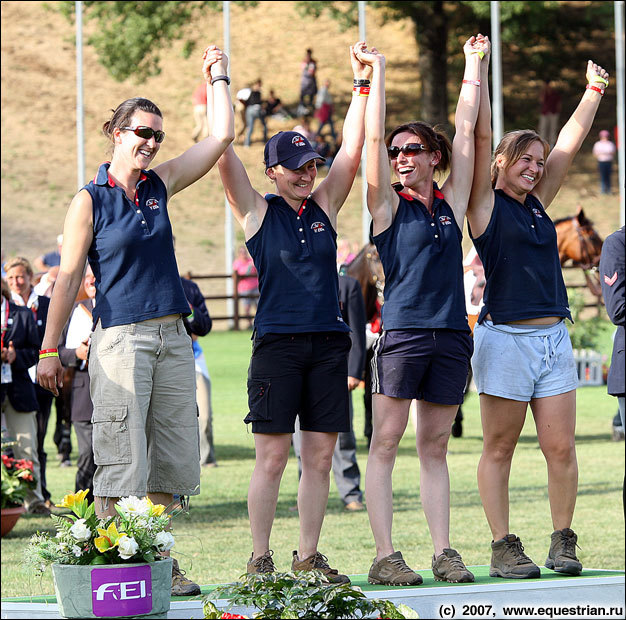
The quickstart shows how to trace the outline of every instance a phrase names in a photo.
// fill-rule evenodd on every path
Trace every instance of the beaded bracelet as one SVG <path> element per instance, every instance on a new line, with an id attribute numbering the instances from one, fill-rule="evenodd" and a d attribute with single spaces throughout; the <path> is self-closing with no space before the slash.
<path id="1" fill-rule="evenodd" d="M 601 96 L 605 95 L 604 94 L 604 89 L 596 86 L 590 85 L 592 84 L 587 84 L 585 88 L 600 93 Z"/>
<path id="2" fill-rule="evenodd" d="M 368 86 L 354 86 L 353 89 L 353 95 L 354 95 L 362 97 L 368 97 L 370 93 L 370 87 Z"/>
<path id="3" fill-rule="evenodd" d="M 465 84 L 474 85 L 479 87 L 481 84 L 480 80 L 469 80 L 463 79 L 463 84 Z"/>

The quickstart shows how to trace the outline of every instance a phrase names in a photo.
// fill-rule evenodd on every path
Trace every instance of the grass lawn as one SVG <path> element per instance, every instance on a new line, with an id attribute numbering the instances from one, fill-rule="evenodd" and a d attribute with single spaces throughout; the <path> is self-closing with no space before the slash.
<path id="1" fill-rule="evenodd" d="M 246 377 L 250 351 L 250 332 L 215 332 L 202 340 L 213 384 L 214 430 L 219 467 L 202 471 L 201 494 L 192 499 L 190 514 L 178 517 L 173 525 L 176 536 L 175 554 L 192 579 L 202 584 L 233 581 L 243 572 L 252 549 L 246 507 L 247 488 L 254 461 L 253 437 L 242 421 L 246 413 Z M 578 501 L 573 526 L 579 537 L 579 557 L 586 568 L 624 569 L 624 519 L 622 505 L 622 487 L 624 476 L 624 443 L 611 441 L 611 421 L 617 409 L 616 400 L 606 394 L 606 386 L 581 388 L 578 392 L 577 446 L 580 472 Z M 490 563 L 490 536 L 476 485 L 476 471 L 482 443 L 477 394 L 470 394 L 464 406 L 464 437 L 450 439 L 448 459 L 452 493 L 451 542 L 470 566 Z M 511 480 L 511 530 L 522 538 L 527 554 L 542 566 L 548 550 L 552 528 L 548 506 L 545 462 L 537 443 L 530 415 L 514 458 Z M 401 444 L 394 474 L 394 542 L 412 568 L 430 568 L 432 546 L 419 498 L 419 462 L 415 453 L 413 429 L 409 426 Z M 368 570 L 375 552 L 366 513 L 345 513 L 333 481 L 319 549 L 330 558 L 331 565 L 349 574 L 362 574 Z M 2 541 L 2 597 L 54 593 L 50 573 L 40 579 L 23 571 L 22 554 L 30 536 L 37 531 L 54 530 L 50 519 L 25 515 Z M 278 570 L 287 570 L 298 541 L 298 516 L 287 509 L 296 504 L 297 468 L 292 457 L 284 474 L 271 543 Z M 49 439 L 48 483 L 55 502 L 74 489 L 75 468 L 61 468 L 55 458 L 55 448 Z M 358 456 L 363 478 L 368 452 L 363 434 L 362 390 L 355 391 L 354 396 Z"/>

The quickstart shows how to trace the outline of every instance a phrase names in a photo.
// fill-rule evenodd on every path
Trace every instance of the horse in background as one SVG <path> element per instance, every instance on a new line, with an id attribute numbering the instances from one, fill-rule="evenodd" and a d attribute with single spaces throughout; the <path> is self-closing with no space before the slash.
<path id="1" fill-rule="evenodd" d="M 586 217 L 583 208 L 579 204 L 576 215 L 554 221 L 557 237 L 557 243 L 561 267 L 570 259 L 574 267 L 579 267 L 583 270 L 588 288 L 596 297 L 601 298 L 601 288 L 598 270 L 603 241 L 593 226 L 593 222 Z"/>
<path id="2" fill-rule="evenodd" d="M 362 292 L 365 304 L 367 322 L 371 322 L 376 315 L 384 300 L 383 294 L 384 286 L 384 274 L 381 261 L 375 246 L 370 242 L 361 249 L 351 262 L 345 266 L 345 273 L 359 282 Z"/>

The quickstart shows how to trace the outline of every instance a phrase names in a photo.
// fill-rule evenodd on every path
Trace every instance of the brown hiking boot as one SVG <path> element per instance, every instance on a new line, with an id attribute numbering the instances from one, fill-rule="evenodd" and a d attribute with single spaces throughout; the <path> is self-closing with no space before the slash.
<path id="1" fill-rule="evenodd" d="M 526 555 L 520 539 L 513 534 L 509 534 L 502 539 L 491 542 L 492 552 L 491 565 L 489 573 L 491 577 L 511 578 L 515 579 L 530 578 L 539 578 L 541 575 L 539 567 Z"/>
<path id="2" fill-rule="evenodd" d="M 303 560 L 298 559 L 297 551 L 293 551 L 292 567 L 292 571 L 301 571 L 318 570 L 323 573 L 330 583 L 334 583 L 351 584 L 350 579 L 345 575 L 338 573 L 337 569 L 333 569 L 328 565 L 327 557 L 318 552 L 311 556 Z"/>
<path id="3" fill-rule="evenodd" d="M 445 548 L 442 553 L 436 557 L 433 554 L 432 565 L 432 571 L 436 581 L 445 581 L 453 583 L 457 583 L 474 582 L 474 576 L 465 566 L 460 555 L 456 550 L 449 548 Z"/>
<path id="4" fill-rule="evenodd" d="M 254 560 L 252 554 L 247 564 L 247 573 L 252 574 L 275 573 L 275 566 L 272 559 L 273 551 L 269 549 L 266 553 Z"/>
<path id="5" fill-rule="evenodd" d="M 176 559 L 172 558 L 172 575 L 171 596 L 192 596 L 201 594 L 200 586 L 184 576 L 185 572 L 180 569 Z"/>
<path id="6" fill-rule="evenodd" d="M 574 531 L 569 528 L 554 531 L 551 536 L 551 543 L 549 553 L 545 563 L 546 567 L 555 571 L 571 575 L 579 575 L 582 570 L 582 565 L 579 561 L 576 555 L 577 537 Z"/>
<path id="7" fill-rule="evenodd" d="M 375 559 L 368 573 L 368 582 L 371 584 L 396 586 L 407 585 L 420 585 L 423 581 L 422 577 L 407 566 L 400 551 L 397 551 L 392 554 L 383 558 L 377 562 Z"/>

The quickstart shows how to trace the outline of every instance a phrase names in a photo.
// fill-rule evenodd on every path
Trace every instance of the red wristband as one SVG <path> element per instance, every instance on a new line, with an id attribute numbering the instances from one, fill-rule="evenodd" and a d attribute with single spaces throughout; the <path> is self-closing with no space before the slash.
<path id="1" fill-rule="evenodd" d="M 604 89 L 590 84 L 586 84 L 586 89 L 592 90 L 599 93 L 603 96 L 604 94 Z"/>
<path id="2" fill-rule="evenodd" d="M 39 354 L 54 353 L 58 353 L 58 349 L 57 348 L 54 348 L 50 349 L 44 349 L 39 351 Z"/>
<path id="3" fill-rule="evenodd" d="M 474 85 L 479 87 L 481 83 L 480 80 L 469 80 L 463 79 L 463 84 L 465 84 Z"/>
<path id="4" fill-rule="evenodd" d="M 370 87 L 368 86 L 354 86 L 353 89 L 353 94 L 354 94 L 358 96 L 365 97 L 369 96 L 370 91 Z"/>

